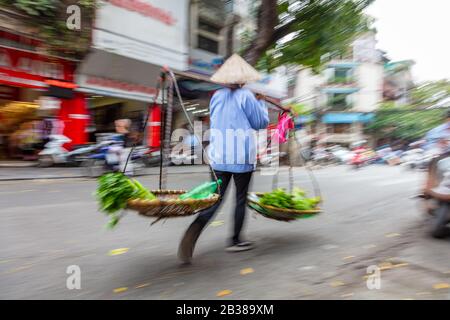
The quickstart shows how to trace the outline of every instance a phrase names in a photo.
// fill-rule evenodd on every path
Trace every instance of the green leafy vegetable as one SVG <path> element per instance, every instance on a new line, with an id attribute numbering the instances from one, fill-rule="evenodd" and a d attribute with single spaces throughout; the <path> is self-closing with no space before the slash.
<path id="1" fill-rule="evenodd" d="M 121 173 L 109 173 L 102 176 L 98 179 L 98 187 L 96 192 L 96 196 L 101 211 L 110 216 L 110 220 L 108 224 L 108 228 L 112 228 L 116 226 L 120 219 L 120 217 L 116 213 L 126 207 L 128 199 L 146 199 L 151 200 L 156 199 L 156 196 L 142 186 L 139 182 L 134 179 L 131 179 Z"/>
<path id="2" fill-rule="evenodd" d="M 320 197 L 308 198 L 307 199 L 305 191 L 299 188 L 294 188 L 291 194 L 287 193 L 283 188 L 279 188 L 269 192 L 265 193 L 260 197 L 259 202 L 262 205 L 269 205 L 275 207 L 288 209 L 303 210 L 310 210 L 315 209 L 320 202 L 321 201 Z"/>

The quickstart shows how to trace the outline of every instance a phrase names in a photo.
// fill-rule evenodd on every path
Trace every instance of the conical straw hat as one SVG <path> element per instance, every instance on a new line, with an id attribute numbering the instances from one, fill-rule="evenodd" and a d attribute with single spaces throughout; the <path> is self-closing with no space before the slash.
<path id="1" fill-rule="evenodd" d="M 211 81 L 218 83 L 225 84 L 243 84 L 260 80 L 262 78 L 258 71 L 256 70 L 242 58 L 238 54 L 234 54 L 224 62 L 224 63 L 211 78 Z"/>

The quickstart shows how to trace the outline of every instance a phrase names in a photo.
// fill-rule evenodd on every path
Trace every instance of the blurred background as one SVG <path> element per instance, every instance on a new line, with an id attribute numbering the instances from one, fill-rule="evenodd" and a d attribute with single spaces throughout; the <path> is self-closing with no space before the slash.
<path id="1" fill-rule="evenodd" d="M 450 219 L 446 195 L 425 192 L 443 183 L 446 188 L 446 166 L 437 161 L 445 160 L 450 146 L 450 66 L 445 35 L 449 30 L 446 16 L 450 8 L 444 1 L 331 0 L 325 1 L 281 0 L 75 0 L 14 1 L 0 0 L 0 238 L 5 245 L 0 250 L 0 274 L 1 298 L 117 298 L 123 296 L 152 299 L 177 298 L 215 298 L 220 289 L 231 289 L 234 298 L 439 298 L 448 299 L 450 266 L 446 235 Z M 179 271 L 175 259 L 176 244 L 186 222 L 176 221 L 149 230 L 139 217 L 127 217 L 119 230 L 107 233 L 101 231 L 103 220 L 90 193 L 95 189 L 95 178 L 124 164 L 123 151 L 136 144 L 130 158 L 133 174 L 140 176 L 148 187 L 156 187 L 160 162 L 168 166 L 170 187 L 189 188 L 209 179 L 200 145 L 192 142 L 181 152 L 176 146 L 180 140 L 167 142 L 169 152 L 160 159 L 163 133 L 183 129 L 184 135 L 192 135 L 179 100 L 174 100 L 172 117 L 166 115 L 168 89 L 158 90 L 158 78 L 163 65 L 174 71 L 188 115 L 203 132 L 209 127 L 209 99 L 219 87 L 207 79 L 235 52 L 260 71 L 264 79 L 250 85 L 284 107 L 296 110 L 293 133 L 288 143 L 281 145 L 280 181 L 287 181 L 287 164 L 293 165 L 296 183 L 311 189 L 306 169 L 314 170 L 324 193 L 325 213 L 314 221 L 294 226 L 252 218 L 249 230 L 262 244 L 251 256 L 230 258 L 221 252 L 222 240 L 216 233 L 210 235 L 195 270 Z M 361 280 L 371 263 L 390 271 L 387 290 L 369 291 Z M 75 293 L 65 288 L 65 265 L 83 264 L 89 288 Z M 272 187 L 272 178 L 256 174 L 254 185 L 267 192 Z M 131 260 L 116 258 L 117 264 L 111 263 L 110 249 L 125 247 Z M 284 261 L 282 272 L 269 280 L 261 274 L 279 266 L 273 261 Z M 269 104 L 270 128 L 276 128 L 280 109 Z M 228 224 L 228 216 L 219 215 L 213 228 Z M 259 166 L 263 168 L 272 157 L 265 155 L 259 157 Z M 217 288 L 209 288 L 205 277 L 217 279 Z M 239 269 L 253 270 L 243 283 Z M 404 279 L 418 278 L 413 284 Z"/>

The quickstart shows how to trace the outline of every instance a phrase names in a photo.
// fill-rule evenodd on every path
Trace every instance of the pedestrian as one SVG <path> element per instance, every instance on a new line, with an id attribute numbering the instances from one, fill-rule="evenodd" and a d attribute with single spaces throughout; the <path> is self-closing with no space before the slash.
<path id="1" fill-rule="evenodd" d="M 132 124 L 130 119 L 120 119 L 115 121 L 116 132 L 122 136 L 123 145 L 115 151 L 118 152 L 120 161 L 120 171 L 124 172 L 126 164 L 126 170 L 125 174 L 132 175 L 134 171 L 133 170 L 133 165 L 131 161 L 127 163 L 131 150 L 133 144 L 132 137 L 130 131 L 131 124 Z"/>
<path id="2" fill-rule="evenodd" d="M 241 233 L 245 218 L 247 192 L 256 163 L 256 141 L 253 133 L 257 130 L 266 128 L 269 121 L 267 108 L 264 103 L 262 95 L 255 96 L 251 91 L 243 87 L 246 83 L 260 79 L 259 73 L 237 55 L 232 55 L 212 77 L 211 80 L 227 86 L 216 91 L 210 102 L 210 143 L 208 151 L 209 161 L 217 176 L 222 182 L 220 189 L 220 194 L 222 199 L 232 178 L 236 187 L 236 201 L 234 211 L 234 225 L 233 234 L 229 241 L 226 250 L 232 252 L 248 250 L 253 248 L 252 243 L 243 239 Z M 200 213 L 186 231 L 180 243 L 178 254 L 180 259 L 187 264 L 191 261 L 196 242 L 203 229 L 213 217 L 220 205 L 220 201 L 210 208 Z M 230 132 L 233 133 L 230 140 Z"/>

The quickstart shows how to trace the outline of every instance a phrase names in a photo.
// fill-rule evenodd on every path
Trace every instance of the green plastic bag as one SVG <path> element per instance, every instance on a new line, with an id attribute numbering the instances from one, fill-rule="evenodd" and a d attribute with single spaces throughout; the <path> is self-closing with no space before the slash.
<path id="1" fill-rule="evenodd" d="M 182 200 L 187 199 L 203 199 L 211 197 L 215 192 L 216 194 L 218 183 L 220 186 L 223 182 L 219 179 L 217 182 L 213 181 L 214 182 L 207 182 L 202 184 L 183 194 L 178 197 Z"/>

